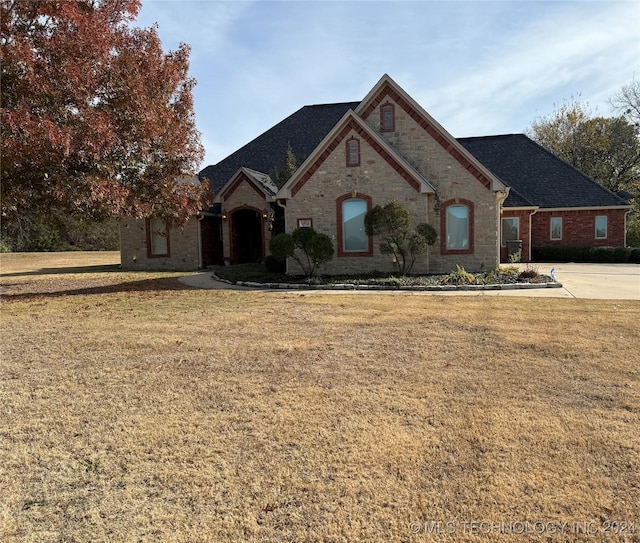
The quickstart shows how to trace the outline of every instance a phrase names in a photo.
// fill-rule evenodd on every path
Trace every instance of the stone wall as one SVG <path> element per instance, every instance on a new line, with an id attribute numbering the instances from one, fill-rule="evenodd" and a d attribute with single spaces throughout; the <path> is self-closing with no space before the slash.
<path id="1" fill-rule="evenodd" d="M 142 219 L 123 218 L 120 223 L 120 230 L 121 264 L 123 270 L 151 270 L 184 271 L 196 270 L 199 266 L 199 226 L 198 221 L 194 216 L 181 228 L 172 228 L 169 232 L 169 257 L 157 257 L 149 255 L 146 225 L 147 221 Z"/>

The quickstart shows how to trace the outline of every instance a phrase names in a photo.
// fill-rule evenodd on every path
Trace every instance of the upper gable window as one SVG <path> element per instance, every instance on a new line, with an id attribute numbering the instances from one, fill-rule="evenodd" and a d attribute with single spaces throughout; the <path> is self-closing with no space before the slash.
<path id="1" fill-rule="evenodd" d="M 346 144 L 347 166 L 360 166 L 360 143 L 358 139 L 353 138 L 348 140 Z"/>
<path id="2" fill-rule="evenodd" d="M 380 107 L 380 114 L 381 132 L 391 132 L 395 131 L 395 115 L 394 106 L 391 104 L 386 104 Z"/>

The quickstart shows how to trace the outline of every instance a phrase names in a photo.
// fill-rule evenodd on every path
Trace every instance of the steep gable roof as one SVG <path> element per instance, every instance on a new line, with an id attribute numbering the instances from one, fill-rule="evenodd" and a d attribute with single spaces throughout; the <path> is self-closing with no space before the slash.
<path id="1" fill-rule="evenodd" d="M 355 114 L 353 110 L 349 110 L 318 145 L 312 154 L 308 156 L 295 173 L 285 184 L 278 193 L 278 198 L 286 198 L 293 197 L 320 166 L 343 140 L 349 132 L 354 131 L 388 163 L 394 168 L 397 173 L 417 191 L 423 193 L 435 193 L 434 189 L 424 176 L 417 171 L 384 140 L 377 134 L 359 117 Z"/>
<path id="2" fill-rule="evenodd" d="M 211 190 L 216 194 L 237 171 L 241 167 L 245 167 L 268 174 L 272 174 L 275 168 L 283 167 L 287 150 L 290 145 L 299 165 L 303 162 L 347 111 L 356 107 L 359 102 L 342 103 L 305 106 L 300 109 L 215 165 L 206 166 L 199 174 L 200 179 L 208 178 Z"/>
<path id="3" fill-rule="evenodd" d="M 508 207 L 521 207 L 527 201 L 541 208 L 604 207 L 625 206 L 629 203 L 606 189 L 523 134 L 506 135 L 468 138 L 462 138 L 458 140 L 467 150 L 475 156 L 489 169 L 502 179 L 505 184 L 512 188 L 503 206 Z"/>
<path id="4" fill-rule="evenodd" d="M 384 74 L 378 82 L 360 103 L 356 110 L 357 114 L 366 120 L 379 104 L 388 96 L 400 107 L 456 160 L 480 182 L 487 188 L 495 191 L 502 190 L 506 188 L 499 178 L 479 161 L 431 116 L 388 75 Z"/>
<path id="5" fill-rule="evenodd" d="M 255 191 L 268 201 L 272 201 L 277 191 L 277 187 L 268 175 L 245 167 L 241 167 L 216 194 L 215 202 L 220 203 L 224 200 L 228 199 L 235 190 L 241 185 L 244 180 L 248 181 Z"/>

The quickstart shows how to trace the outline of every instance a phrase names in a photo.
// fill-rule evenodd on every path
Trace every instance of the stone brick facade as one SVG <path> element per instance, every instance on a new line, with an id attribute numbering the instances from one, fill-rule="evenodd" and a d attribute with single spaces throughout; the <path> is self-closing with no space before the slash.
<path id="1" fill-rule="evenodd" d="M 234 214 L 241 210 L 252 210 L 262 218 L 259 227 L 260 236 L 259 249 L 259 255 L 256 260 L 264 259 L 268 253 L 268 249 L 271 233 L 268 227 L 268 220 L 270 215 L 271 203 L 267 202 L 266 195 L 246 176 L 241 174 L 221 195 L 221 200 L 223 216 L 223 250 L 224 258 L 231 263 L 236 263 L 241 260 L 234 246 L 234 236 L 237 236 L 237 222 L 234 218 Z M 236 231 L 234 233 L 234 222 Z"/>
<path id="2" fill-rule="evenodd" d="M 181 228 L 172 228 L 169 232 L 169 255 L 161 257 L 151 256 L 148 245 L 149 239 L 147 228 L 147 221 L 129 218 L 122 219 L 120 225 L 120 244 L 122 269 L 130 271 L 141 270 L 187 271 L 199 269 L 199 222 L 194 216 Z"/>
<path id="3" fill-rule="evenodd" d="M 329 142 L 309 172 L 298 172 L 290 182 L 291 194 L 286 203 L 286 225 L 289 232 L 296 228 L 300 218 L 312 218 L 314 229 L 331 237 L 335 245 L 340 242 L 341 225 L 337 223 L 337 202 L 349 194 L 359 198 L 366 196 L 373 205 L 384 205 L 393 199 L 411 211 L 413 227 L 422 222 L 430 223 L 438 232 L 438 241 L 429 249 L 429 253 L 416 261 L 413 273 L 436 273 L 447 272 L 460 265 L 471 271 L 494 269 L 499 263 L 499 223 L 500 205 L 499 194 L 489 187 L 491 181 L 483 178 L 457 149 L 414 119 L 416 111 L 387 94 L 375 107 L 367 109 L 365 121 L 372 131 L 376 132 L 413 168 L 432 186 L 431 193 L 425 193 L 402 172 L 377 143 L 369 138 L 354 123 L 335 129 L 335 139 Z M 448 202 L 463 202 L 472 209 L 472 251 L 446 251 L 446 245 L 441 243 L 445 221 L 441 216 L 441 209 Z M 333 260 L 326 264 L 320 272 L 330 274 L 362 273 L 372 271 L 390 272 L 395 268 L 390 256 L 380 253 L 378 240 L 374 239 L 372 255 L 368 256 L 342 256 L 336 248 Z M 393 132 L 380 131 L 380 107 L 393 104 L 395 119 Z M 356 166 L 347 166 L 347 142 L 354 138 L 360 141 L 360 160 Z M 297 273 L 294 263 L 289 263 L 289 273 Z"/>

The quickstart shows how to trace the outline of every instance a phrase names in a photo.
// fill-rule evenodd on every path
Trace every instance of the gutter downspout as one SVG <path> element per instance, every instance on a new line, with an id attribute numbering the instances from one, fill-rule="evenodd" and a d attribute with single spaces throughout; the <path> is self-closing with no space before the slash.
<path id="1" fill-rule="evenodd" d="M 539 208 L 535 208 L 529 215 L 529 251 L 528 262 L 532 262 L 532 218 L 534 214 L 536 214 Z"/>

